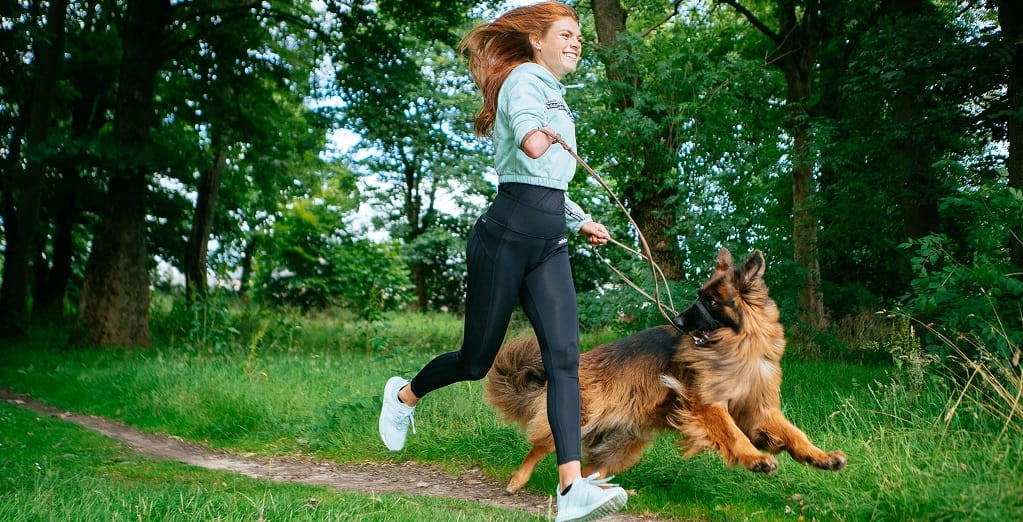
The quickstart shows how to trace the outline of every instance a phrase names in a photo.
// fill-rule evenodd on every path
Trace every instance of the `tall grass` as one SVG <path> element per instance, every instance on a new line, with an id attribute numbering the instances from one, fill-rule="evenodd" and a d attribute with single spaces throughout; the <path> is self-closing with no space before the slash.
<path id="1" fill-rule="evenodd" d="M 387 452 L 378 441 L 375 425 L 382 383 L 392 374 L 410 375 L 437 354 L 457 348 L 461 341 L 461 319 L 443 315 L 398 314 L 369 322 L 341 312 L 304 316 L 225 303 L 212 315 L 171 307 L 153 319 L 161 341 L 155 349 L 119 351 L 98 350 L 62 351 L 53 332 L 39 332 L 42 344 L 25 343 L 0 352 L 0 384 L 66 409 L 114 418 L 148 431 L 166 433 L 219 448 L 265 455 L 300 455 L 337 461 L 426 462 L 453 471 L 475 467 L 504 482 L 529 449 L 519 429 L 502 424 L 482 399 L 481 382 L 459 383 L 430 394 L 416 412 L 417 432 L 402 452 Z M 785 413 L 823 449 L 843 449 L 849 456 L 848 468 L 836 474 L 810 469 L 782 455 L 778 472 L 768 477 L 724 466 L 718 454 L 708 453 L 684 460 L 676 449 L 677 435 L 667 433 L 653 444 L 639 464 L 618 476 L 618 482 L 639 493 L 629 500 L 628 511 L 688 519 L 731 520 L 1014 520 L 1023 518 L 1023 440 L 1019 425 L 1020 375 L 987 363 L 982 368 L 922 357 L 903 326 L 896 324 L 886 342 L 890 363 L 884 365 L 796 358 L 783 360 L 782 402 Z M 546 495 L 558 482 L 552 456 L 540 464 L 527 488 Z M 42 490 L 66 488 L 57 478 L 46 487 L 28 485 L 32 474 L 0 482 L 6 496 L 15 482 L 20 495 L 42 495 Z M 584 334 L 584 350 L 617 336 L 615 332 L 595 331 Z M 214 491 L 176 492 L 201 506 L 215 501 Z M 361 510 L 392 509 L 393 520 L 402 520 L 402 507 L 362 505 Z M 510 336 L 528 332 L 528 325 L 518 318 Z M 87 491 L 69 487 L 63 494 L 81 498 Z M 203 320 L 212 327 L 192 328 Z"/>

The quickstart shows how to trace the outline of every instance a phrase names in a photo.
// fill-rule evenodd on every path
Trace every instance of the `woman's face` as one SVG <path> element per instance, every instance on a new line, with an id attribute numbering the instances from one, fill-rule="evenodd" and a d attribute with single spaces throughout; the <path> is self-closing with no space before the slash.
<path id="1" fill-rule="evenodd" d="M 565 17 L 556 20 L 542 37 L 532 36 L 530 39 L 534 49 L 533 61 L 546 68 L 559 80 L 566 74 L 575 70 L 581 54 L 582 39 L 579 24 L 571 18 Z"/>

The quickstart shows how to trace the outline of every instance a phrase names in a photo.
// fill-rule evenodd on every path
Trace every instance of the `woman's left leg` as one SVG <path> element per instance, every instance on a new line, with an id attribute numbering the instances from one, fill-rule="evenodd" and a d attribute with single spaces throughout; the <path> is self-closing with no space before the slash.
<path id="1" fill-rule="evenodd" d="M 556 449 L 558 466 L 581 460 L 581 404 L 578 374 L 579 356 L 579 326 L 576 296 L 567 247 L 561 245 L 548 255 L 540 265 L 527 274 L 520 296 L 523 308 L 533 327 L 540 345 L 542 359 L 548 379 L 547 411 Z"/>

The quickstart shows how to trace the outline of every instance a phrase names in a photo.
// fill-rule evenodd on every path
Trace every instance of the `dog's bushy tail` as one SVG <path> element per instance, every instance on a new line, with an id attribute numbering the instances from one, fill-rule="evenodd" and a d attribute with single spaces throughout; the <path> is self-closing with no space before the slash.
<path id="1" fill-rule="evenodd" d="M 485 399 L 501 416 L 507 422 L 524 426 L 537 413 L 537 408 L 545 405 L 545 398 L 547 379 L 543 366 L 536 337 L 523 337 L 511 340 L 502 347 L 489 373 L 484 389 Z"/>

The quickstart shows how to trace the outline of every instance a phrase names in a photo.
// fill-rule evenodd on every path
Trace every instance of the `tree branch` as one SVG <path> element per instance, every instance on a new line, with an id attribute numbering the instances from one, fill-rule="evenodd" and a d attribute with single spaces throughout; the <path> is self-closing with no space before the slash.
<path id="1" fill-rule="evenodd" d="M 668 22 L 673 18 L 679 15 L 681 5 L 684 0 L 674 0 L 672 11 L 661 21 L 642 31 L 641 38 L 645 38 L 660 27 Z"/>
<path id="2" fill-rule="evenodd" d="M 316 24 L 305 18 L 299 13 L 290 12 L 278 7 L 273 7 L 260 0 L 252 1 L 229 7 L 209 9 L 190 9 L 193 5 L 189 3 L 178 4 L 172 8 L 175 13 L 174 20 L 168 28 L 167 35 L 179 34 L 187 22 L 194 22 L 202 25 L 191 37 L 181 40 L 168 55 L 173 55 L 183 49 L 188 48 L 204 38 L 213 26 L 209 21 L 214 17 L 221 17 L 221 24 L 225 24 L 242 19 L 250 15 L 257 17 L 286 22 L 313 32 L 321 39 L 331 45 L 340 45 L 333 36 L 322 29 Z M 283 6 L 294 7 L 291 3 L 284 2 Z"/>
<path id="3" fill-rule="evenodd" d="M 714 0 L 718 3 L 729 5 L 748 20 L 755 27 L 780 47 L 783 43 L 782 37 L 772 30 L 755 15 L 744 6 L 736 0 Z"/>

